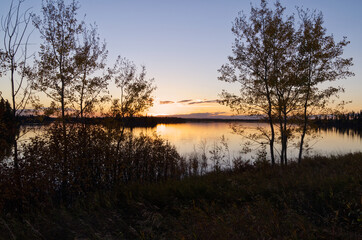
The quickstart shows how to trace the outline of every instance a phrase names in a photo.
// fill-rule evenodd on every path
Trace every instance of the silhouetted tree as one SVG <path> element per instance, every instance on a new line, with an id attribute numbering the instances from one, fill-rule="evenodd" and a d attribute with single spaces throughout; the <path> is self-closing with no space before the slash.
<path id="1" fill-rule="evenodd" d="M 44 0 L 42 4 L 42 17 L 33 15 L 33 23 L 44 42 L 40 46 L 40 50 L 38 54 L 40 59 L 36 59 L 35 64 L 34 82 L 33 87 L 37 90 L 44 92 L 47 96 L 53 100 L 53 106 L 57 108 L 56 104 L 60 104 L 61 108 L 62 130 L 62 134 L 63 138 L 62 143 L 63 172 L 62 183 L 63 194 L 65 195 L 68 182 L 68 170 L 69 164 L 67 160 L 68 148 L 66 121 L 66 108 L 72 99 L 73 91 L 72 86 L 74 86 L 76 72 L 75 57 L 77 52 L 76 45 L 77 35 L 81 33 L 83 29 L 83 22 L 79 23 L 76 17 L 79 6 L 78 2 L 73 0 L 69 5 L 65 4 L 64 0 Z"/>
<path id="2" fill-rule="evenodd" d="M 353 65 L 352 58 L 347 59 L 342 57 L 344 48 L 349 44 L 345 37 L 339 42 L 335 42 L 333 35 L 327 35 L 326 29 L 323 25 L 324 22 L 322 12 L 310 12 L 299 9 L 299 15 L 302 23 L 299 32 L 299 42 L 298 49 L 300 69 L 301 91 L 303 94 L 301 101 L 303 107 L 303 111 L 301 115 L 302 121 L 302 130 L 298 161 L 301 161 L 303 152 L 304 140 L 311 115 L 316 114 L 316 110 L 319 111 L 325 107 L 329 99 L 344 89 L 337 87 L 322 87 L 322 83 L 330 82 L 348 77 L 354 74 L 349 71 L 349 67 Z"/>
<path id="3" fill-rule="evenodd" d="M 106 92 L 108 83 L 110 78 L 109 74 L 100 72 L 105 69 L 105 63 L 108 52 L 106 49 L 106 44 L 100 42 L 100 38 L 97 32 L 97 27 L 91 26 L 88 28 L 84 27 L 78 45 L 76 49 L 75 62 L 77 78 L 76 78 L 73 95 L 77 103 L 81 118 L 83 119 L 85 113 L 91 113 L 96 102 L 101 102 L 107 99 L 105 96 L 100 96 L 100 94 Z"/>
<path id="4" fill-rule="evenodd" d="M 142 113 L 146 110 L 153 105 L 153 100 L 152 93 L 156 88 L 153 84 L 153 79 L 146 79 L 146 69 L 143 65 L 141 71 L 138 75 L 136 65 L 132 62 L 124 58 L 118 57 L 118 58 L 113 68 L 109 70 L 113 78 L 116 85 L 120 90 L 120 98 L 113 100 L 112 105 L 110 110 L 112 115 L 119 121 L 121 122 L 121 127 L 120 136 L 118 142 L 118 147 L 123 136 L 125 125 L 124 121 L 126 117 L 132 117 Z"/>
<path id="5" fill-rule="evenodd" d="M 29 57 L 27 53 L 28 42 L 30 35 L 28 28 L 31 19 L 30 8 L 22 12 L 21 5 L 25 0 L 18 0 L 17 2 L 11 1 L 8 13 L 1 19 L 1 29 L 4 35 L 2 40 L 3 46 L 3 51 L 1 55 L 1 62 L 2 72 L 6 74 L 9 73 L 11 88 L 12 111 L 14 116 L 15 117 L 20 114 L 25 108 L 29 100 L 30 94 L 30 85 L 26 78 L 26 63 Z M 18 74 L 18 79 L 16 79 L 16 74 Z"/>
<path id="6" fill-rule="evenodd" d="M 27 77 L 27 61 L 29 57 L 27 54 L 28 42 L 31 33 L 28 30 L 29 23 L 31 22 L 31 18 L 30 9 L 22 10 L 22 4 L 25 0 L 19 0 L 17 1 L 11 1 L 9 9 L 6 15 L 1 20 L 1 29 L 3 33 L 2 43 L 3 51 L 1 55 L 0 72 L 10 75 L 9 77 L 11 88 L 11 95 L 12 107 L 11 111 L 12 115 L 11 124 L 5 124 L 7 127 L 7 133 L 8 143 L 11 137 L 11 143 L 13 147 L 14 181 L 16 184 L 19 211 L 22 209 L 22 183 L 21 174 L 19 168 L 18 139 L 18 117 L 25 109 L 30 99 L 31 95 L 30 81 Z"/>
<path id="7" fill-rule="evenodd" d="M 146 79 L 146 69 L 143 65 L 140 72 L 138 75 L 136 65 L 132 62 L 124 58 L 118 57 L 118 58 L 111 72 L 115 82 L 116 86 L 120 89 L 119 110 L 119 114 L 123 117 L 132 117 L 143 112 L 153 105 L 153 100 L 152 93 L 156 88 L 153 84 L 154 79 Z"/>
<path id="8" fill-rule="evenodd" d="M 274 122 L 279 126 L 280 142 L 281 142 L 280 159 L 281 164 L 287 164 L 287 157 L 288 141 L 292 136 L 292 117 L 298 110 L 298 101 L 299 95 L 298 84 L 298 80 L 295 69 L 297 67 L 296 56 L 296 33 L 294 27 L 294 16 L 289 16 L 285 17 L 284 14 L 285 8 L 281 6 L 279 2 L 276 2 L 274 13 L 269 23 L 267 41 L 264 47 L 268 48 L 270 53 L 272 67 L 270 79 L 270 86 L 273 100 L 272 109 L 276 118 Z"/>
<path id="9" fill-rule="evenodd" d="M 73 0 L 69 5 L 65 5 L 64 0 L 44 0 L 42 7 L 42 17 L 33 15 L 33 24 L 39 31 L 44 42 L 40 45 L 40 50 L 38 54 L 40 59 L 36 59 L 36 72 L 34 84 L 34 88 L 43 92 L 56 103 L 59 103 L 61 107 L 61 116 L 64 123 L 66 112 L 66 108 L 73 93 L 71 87 L 74 81 L 76 70 L 75 66 L 76 46 L 77 35 L 83 30 L 83 23 L 79 23 L 76 17 L 79 6 L 78 2 Z"/>
<path id="10" fill-rule="evenodd" d="M 218 80 L 240 83 L 240 95 L 231 94 L 223 90 L 221 103 L 226 104 L 239 113 L 260 114 L 267 116 L 271 133 L 263 131 L 260 135 L 267 138 L 270 146 L 271 162 L 275 164 L 274 153 L 274 142 L 279 139 L 281 143 L 280 162 L 286 164 L 287 158 L 288 141 L 295 135 L 297 129 L 294 124 L 300 123 L 302 131 L 300 146 L 299 161 L 302 156 L 302 151 L 309 118 L 313 110 L 322 110 L 332 96 L 336 95 L 341 89 L 335 87 L 321 88 L 320 84 L 328 81 L 332 81 L 352 75 L 347 68 L 352 65 L 352 59 L 345 59 L 341 57 L 344 48 L 348 43 L 345 39 L 336 44 L 332 36 L 327 36 L 323 23 L 322 14 L 310 14 L 306 11 L 298 10 L 302 21 L 297 31 L 294 16 L 284 16 L 285 8 L 277 1 L 274 9 L 267 8 L 267 0 L 261 0 L 260 8 L 252 7 L 249 19 L 243 14 L 236 18 L 232 30 L 236 37 L 232 51 L 234 55 L 229 57 L 229 64 L 223 65 L 219 71 L 221 75 Z M 280 133 L 280 139 L 276 137 L 276 133 Z"/>
<path id="11" fill-rule="evenodd" d="M 283 19 L 284 8 L 277 2 L 275 6 L 275 11 L 268 8 L 266 0 L 262 0 L 259 8 L 251 7 L 250 16 L 248 20 L 244 14 L 240 14 L 235 20 L 232 30 L 235 36 L 235 42 L 233 46 L 233 56 L 229 56 L 229 63 L 222 66 L 219 70 L 220 74 L 219 80 L 232 83 L 236 82 L 240 84 L 240 94 L 236 95 L 223 91 L 221 103 L 229 106 L 238 113 L 245 113 L 266 115 L 270 128 L 270 134 L 263 133 L 264 137 L 267 137 L 270 146 L 271 164 L 275 163 L 274 151 L 275 135 L 275 124 L 277 123 L 278 109 L 281 114 L 281 103 L 280 94 L 284 94 L 286 86 L 281 93 L 276 87 L 280 83 L 278 73 L 279 69 L 287 60 L 286 55 L 292 46 L 293 34 L 292 18 Z"/>

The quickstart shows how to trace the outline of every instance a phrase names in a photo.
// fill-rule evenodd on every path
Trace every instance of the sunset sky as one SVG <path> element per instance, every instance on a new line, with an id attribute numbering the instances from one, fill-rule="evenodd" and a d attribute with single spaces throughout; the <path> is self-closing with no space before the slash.
<path id="1" fill-rule="evenodd" d="M 97 22 L 99 35 L 106 40 L 109 53 L 108 64 L 112 65 L 118 55 L 128 58 L 137 64 L 146 66 L 149 78 L 154 78 L 157 89 L 154 94 L 155 100 L 154 106 L 149 111 L 150 115 L 187 115 L 207 117 L 231 114 L 228 108 L 215 102 L 222 89 L 237 92 L 238 86 L 218 81 L 218 70 L 222 64 L 227 63 L 227 58 L 231 53 L 231 49 L 234 37 L 231 31 L 232 23 L 239 11 L 250 12 L 250 0 L 244 0 L 140 0 L 80 0 L 79 16 L 86 14 L 85 21 L 89 23 Z M 324 13 L 325 26 L 329 34 L 333 33 L 336 40 L 341 40 L 345 35 L 351 43 L 345 50 L 344 57 L 353 57 L 354 65 L 351 69 L 356 75 L 337 82 L 346 89 L 341 98 L 353 102 L 346 108 L 357 111 L 362 110 L 362 4 L 362 0 L 281 0 L 282 5 L 287 8 L 287 13 L 295 12 L 295 6 L 320 10 Z M 10 98 L 10 85 L 8 79 L 4 76 L 0 81 L 0 90 L 5 98 Z M 24 6 L 32 6 L 33 12 L 40 14 L 41 0 L 26 0 Z M 34 31 L 31 38 L 31 51 L 36 51 L 41 43 L 38 33 Z M 0 16 L 5 14 L 11 1 L 3 0 L 0 3 Z M 119 92 L 112 83 L 109 90 L 114 98 L 119 97 Z M 260 0 L 252 0 L 251 4 L 258 5 Z"/>

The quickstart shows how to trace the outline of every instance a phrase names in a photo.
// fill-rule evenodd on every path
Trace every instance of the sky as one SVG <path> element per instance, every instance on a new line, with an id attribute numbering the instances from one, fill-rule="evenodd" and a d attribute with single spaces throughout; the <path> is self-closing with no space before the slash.
<path id="1" fill-rule="evenodd" d="M 250 11 L 250 4 L 255 6 L 259 4 L 260 0 L 151 0 L 80 0 L 79 16 L 89 23 L 97 23 L 100 37 L 106 40 L 109 53 L 108 62 L 111 67 L 118 55 L 133 61 L 137 66 L 145 65 L 147 69 L 147 77 L 154 78 L 157 89 L 154 93 L 155 100 L 154 105 L 149 111 L 148 115 L 171 115 L 203 117 L 230 115 L 229 107 L 219 105 L 216 101 L 223 89 L 237 93 L 238 86 L 217 80 L 219 67 L 227 62 L 227 57 L 232 54 L 231 49 L 234 37 L 231 31 L 232 23 L 240 10 L 248 15 Z M 345 107 L 349 110 L 358 111 L 362 109 L 362 33 L 362 0 L 281 0 L 282 5 L 286 7 L 287 14 L 296 13 L 296 6 L 323 11 L 327 34 L 333 34 L 336 40 L 341 40 L 345 35 L 351 43 L 345 48 L 344 58 L 354 57 L 354 65 L 351 69 L 356 76 L 338 81 L 336 84 L 345 88 L 345 93 L 341 95 L 341 99 L 353 102 Z M 5 76 L 0 81 L 0 90 L 5 98 L 9 98 L 10 88 L 9 80 Z M 34 13 L 40 14 L 41 0 L 25 0 L 24 8 L 31 6 Z M 30 51 L 36 52 L 41 41 L 39 34 L 34 31 L 31 37 L 31 46 Z M 0 5 L 0 15 L 4 15 L 10 4 L 11 0 L 1 0 Z M 112 97 L 117 98 L 120 94 L 117 88 L 111 83 L 110 90 Z"/>

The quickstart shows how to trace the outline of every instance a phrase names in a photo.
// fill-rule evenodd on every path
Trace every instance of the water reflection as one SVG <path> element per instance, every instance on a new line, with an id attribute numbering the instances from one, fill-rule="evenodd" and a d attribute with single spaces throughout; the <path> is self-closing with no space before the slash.
<path id="1" fill-rule="evenodd" d="M 146 129 L 138 128 L 133 131 L 137 133 L 143 132 L 147 134 L 155 132 L 168 140 L 175 145 L 178 150 L 181 154 L 189 154 L 200 148 L 200 144 L 205 140 L 209 151 L 211 149 L 215 142 L 220 142 L 220 138 L 224 135 L 227 140 L 231 154 L 235 156 L 239 155 L 240 151 L 247 140 L 245 137 L 233 133 L 229 123 L 222 123 L 193 123 L 171 124 L 161 124 L 153 129 Z M 328 129 L 319 129 L 312 130 L 310 135 L 307 138 L 310 149 L 309 152 L 310 155 L 319 154 L 325 155 L 332 154 L 340 154 L 359 151 L 362 151 L 362 135 L 357 131 L 344 129 L 343 132 L 334 128 Z M 241 124 L 244 130 L 244 135 L 252 134 L 258 132 L 257 128 L 268 128 L 268 123 L 250 123 L 244 122 L 239 124 Z M 292 158 L 297 156 L 298 149 L 292 145 L 295 144 L 299 141 L 299 136 L 296 136 L 295 140 L 290 145 L 289 150 L 289 154 Z M 254 154 L 252 152 L 249 157 Z"/>
<path id="2" fill-rule="evenodd" d="M 219 143 L 222 136 L 226 138 L 231 156 L 239 156 L 242 148 L 244 144 L 247 140 L 243 137 L 234 133 L 230 127 L 230 123 L 216 122 L 209 122 L 205 123 L 189 123 L 167 124 L 160 124 L 153 128 L 133 128 L 133 133 L 137 135 L 142 132 L 147 135 L 151 135 L 155 133 L 166 139 L 171 143 L 175 145 L 178 151 L 183 155 L 188 155 L 196 151 L 200 151 L 201 145 L 206 145 L 207 152 L 211 150 L 215 143 Z M 308 137 L 308 143 L 311 148 L 309 155 L 320 154 L 324 155 L 333 154 L 341 154 L 358 151 L 362 151 L 362 136 L 358 131 L 349 129 L 339 130 L 335 128 L 318 128 L 311 131 L 311 133 Z M 50 126 L 27 126 L 27 132 L 19 139 L 23 142 L 32 137 L 42 135 L 44 130 Z M 254 123 L 242 122 L 241 124 L 245 132 L 243 133 L 246 135 L 258 132 L 258 128 L 268 128 L 268 123 Z M 288 155 L 293 158 L 297 156 L 297 150 L 291 142 Z M 256 153 L 251 153 L 243 157 L 249 158 Z M 294 141 L 295 144 L 299 140 L 299 136 Z"/>

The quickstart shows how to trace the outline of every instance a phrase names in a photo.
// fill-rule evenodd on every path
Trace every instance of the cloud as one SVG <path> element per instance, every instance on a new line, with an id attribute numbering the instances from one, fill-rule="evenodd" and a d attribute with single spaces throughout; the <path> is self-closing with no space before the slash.
<path id="1" fill-rule="evenodd" d="M 168 104 L 172 104 L 176 102 L 173 101 L 161 101 L 159 102 L 161 105 Z"/>
<path id="2" fill-rule="evenodd" d="M 228 113 L 224 112 L 211 112 L 205 113 L 206 112 L 202 113 L 195 113 L 185 114 L 169 115 L 169 117 L 189 118 L 223 118 L 227 117 L 226 118 L 230 117 L 230 115 L 225 115 Z"/>
<path id="3" fill-rule="evenodd" d="M 176 103 L 187 103 L 193 101 L 192 99 L 188 99 L 186 100 L 181 100 Z"/>
<path id="4" fill-rule="evenodd" d="M 183 99 L 185 100 L 181 100 L 176 102 L 168 100 L 160 101 L 159 102 L 161 105 L 168 104 L 178 103 L 191 105 L 198 104 L 214 103 L 218 103 L 218 100 L 214 99 L 216 100 L 199 100 L 187 99 Z"/>
<path id="5" fill-rule="evenodd" d="M 213 103 L 218 103 L 218 100 L 204 100 L 202 101 L 195 101 L 187 103 L 190 105 L 198 104 Z"/>
<path id="6" fill-rule="evenodd" d="M 188 118 L 201 119 L 219 119 L 238 120 L 259 120 L 263 118 L 263 116 L 259 115 L 255 115 L 251 116 L 247 115 L 230 115 L 230 113 L 226 112 L 202 112 L 200 113 L 180 114 L 172 115 L 168 115 L 168 117 Z"/>

